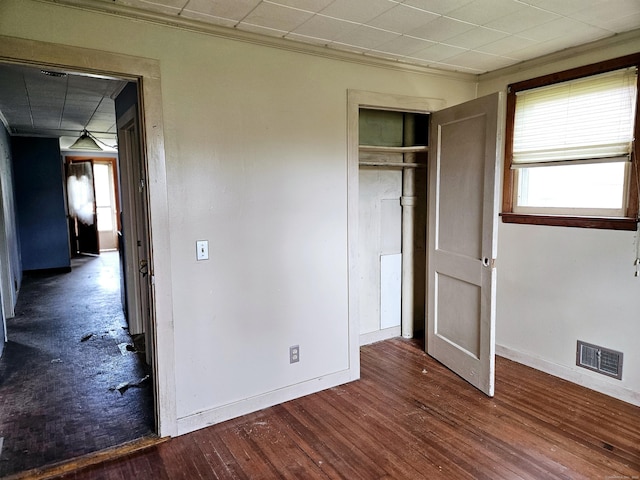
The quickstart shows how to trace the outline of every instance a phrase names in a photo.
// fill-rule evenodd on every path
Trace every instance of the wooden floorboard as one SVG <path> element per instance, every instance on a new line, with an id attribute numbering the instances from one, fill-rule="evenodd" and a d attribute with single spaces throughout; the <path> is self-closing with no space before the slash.
<path id="1" fill-rule="evenodd" d="M 93 479 L 274 479 L 469 479 L 640 480 L 640 408 L 501 358 L 496 360 L 496 394 L 494 398 L 486 397 L 424 353 L 418 342 L 399 339 L 364 346 L 361 350 L 361 380 L 327 390 L 169 440 L 142 452 L 69 474 L 65 477 L 78 480 Z"/>

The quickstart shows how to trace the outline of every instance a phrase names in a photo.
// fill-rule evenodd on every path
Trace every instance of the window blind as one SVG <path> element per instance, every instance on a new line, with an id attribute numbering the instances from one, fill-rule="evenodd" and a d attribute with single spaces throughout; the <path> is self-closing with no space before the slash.
<path id="1" fill-rule="evenodd" d="M 552 164 L 583 163 L 630 160 L 637 90 L 637 69 L 633 67 L 516 93 L 512 168 L 532 167 Z"/>

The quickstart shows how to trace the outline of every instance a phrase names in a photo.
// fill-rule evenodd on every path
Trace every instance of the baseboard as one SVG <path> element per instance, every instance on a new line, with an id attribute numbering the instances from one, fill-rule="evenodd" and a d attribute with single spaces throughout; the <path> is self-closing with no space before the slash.
<path id="1" fill-rule="evenodd" d="M 32 276 L 44 276 L 61 274 L 65 273 L 69 273 L 72 271 L 71 266 L 65 266 L 61 267 L 56 267 L 43 269 L 23 270 L 23 274 L 27 276 L 31 275 Z"/>
<path id="2" fill-rule="evenodd" d="M 202 428 L 251 413 L 301 397 L 343 384 L 353 380 L 350 369 L 320 377 L 240 401 L 193 414 L 182 418 L 178 418 L 177 423 L 178 435 L 183 435 Z"/>
<path id="3" fill-rule="evenodd" d="M 525 353 L 500 345 L 496 345 L 496 354 L 513 361 L 530 367 L 571 382 L 623 401 L 636 406 L 640 406 L 640 392 L 633 391 L 622 386 L 615 385 L 606 380 L 594 377 L 595 374 L 586 370 L 582 373 L 576 365 L 575 369 L 553 363 L 538 357 Z"/>
<path id="4" fill-rule="evenodd" d="M 401 336 L 401 326 L 396 326 L 398 327 L 393 327 L 375 331 L 363 334 L 360 335 L 360 344 L 361 346 L 386 340 L 397 337 Z"/>

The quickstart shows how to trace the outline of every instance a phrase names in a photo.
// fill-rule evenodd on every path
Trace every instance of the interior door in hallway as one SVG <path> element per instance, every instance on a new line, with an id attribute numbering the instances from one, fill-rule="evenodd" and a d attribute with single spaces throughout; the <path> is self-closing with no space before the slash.
<path id="1" fill-rule="evenodd" d="M 497 240 L 498 184 L 497 177 L 502 148 L 501 125 L 502 95 L 495 94 L 433 113 L 432 117 L 429 167 L 428 276 L 427 352 L 487 395 L 492 396 L 494 391 L 496 256 Z"/>
<path id="2" fill-rule="evenodd" d="M 124 252 L 124 271 L 126 291 L 126 310 L 130 334 L 144 334 L 147 363 L 151 363 L 152 359 L 153 338 L 151 320 L 151 278 L 152 274 L 150 258 L 146 172 L 142 151 L 137 106 L 133 105 L 121 116 L 117 119 L 121 180 L 122 202 L 122 223 Z"/>
<path id="3" fill-rule="evenodd" d="M 95 188 L 93 172 L 93 160 L 83 160 L 81 161 L 71 161 L 67 163 L 67 195 L 69 214 L 69 226 L 72 254 L 84 253 L 99 254 L 100 247 L 99 242 L 95 201 Z"/>

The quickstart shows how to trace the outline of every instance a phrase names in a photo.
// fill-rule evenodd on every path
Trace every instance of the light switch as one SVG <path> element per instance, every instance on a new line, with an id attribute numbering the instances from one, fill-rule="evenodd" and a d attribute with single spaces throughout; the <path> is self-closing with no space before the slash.
<path id="1" fill-rule="evenodd" d="M 203 260 L 208 260 L 209 258 L 209 248 L 208 241 L 206 240 L 196 241 L 197 255 L 197 259 L 198 261 Z"/>

